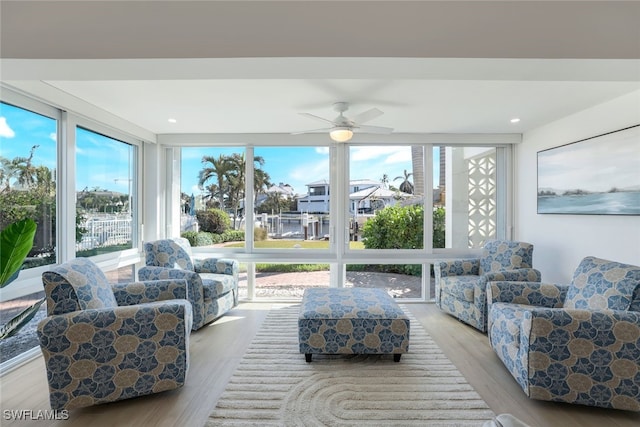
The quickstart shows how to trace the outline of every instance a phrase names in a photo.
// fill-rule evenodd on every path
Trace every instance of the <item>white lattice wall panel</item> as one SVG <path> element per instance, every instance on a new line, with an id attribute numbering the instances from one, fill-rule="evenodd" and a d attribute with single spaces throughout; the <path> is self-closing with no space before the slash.
<path id="1" fill-rule="evenodd" d="M 469 247 L 481 247 L 486 240 L 495 238 L 496 234 L 496 161 L 495 150 L 490 154 L 470 159 L 467 161 L 469 181 L 468 195 L 469 197 L 469 230 Z"/>

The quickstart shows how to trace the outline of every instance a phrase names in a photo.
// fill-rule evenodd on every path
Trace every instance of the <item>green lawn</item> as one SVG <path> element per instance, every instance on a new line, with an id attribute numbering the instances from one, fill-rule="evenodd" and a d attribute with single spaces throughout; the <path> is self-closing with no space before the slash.
<path id="1" fill-rule="evenodd" d="M 284 240 L 272 240 L 258 241 L 254 242 L 256 248 L 281 249 L 329 249 L 329 241 L 323 240 L 316 241 L 310 240 L 303 241 L 301 240 Z M 256 264 L 256 270 L 260 272 L 296 272 L 329 270 L 329 264 L 262 264 Z M 364 249 L 363 242 L 350 242 L 350 249 Z M 233 242 L 225 245 L 225 247 L 244 247 L 244 242 Z M 245 269 L 243 264 L 241 270 Z"/>
<path id="2" fill-rule="evenodd" d="M 317 240 L 319 241 L 311 240 L 286 240 L 267 240 L 254 242 L 254 247 L 257 248 L 291 249 L 329 249 L 329 241 L 325 240 Z M 364 249 L 363 242 L 350 242 L 350 249 Z M 235 242 L 224 245 L 226 247 L 244 247 L 244 242 Z"/>

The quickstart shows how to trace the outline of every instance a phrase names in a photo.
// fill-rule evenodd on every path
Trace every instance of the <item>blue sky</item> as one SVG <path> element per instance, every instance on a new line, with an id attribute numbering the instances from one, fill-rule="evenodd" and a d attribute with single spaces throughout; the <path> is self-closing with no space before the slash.
<path id="1" fill-rule="evenodd" d="M 28 157 L 32 146 L 36 145 L 40 146 L 34 152 L 33 164 L 46 166 L 51 169 L 56 168 L 56 124 L 55 120 L 19 109 L 6 104 L 0 103 L 0 155 L 10 160 L 17 156 Z"/>
<path id="2" fill-rule="evenodd" d="M 291 185 L 297 193 L 306 193 L 306 184 L 323 179 L 329 179 L 329 147 L 255 147 L 254 156 L 261 156 L 265 161 L 263 168 L 269 175 L 274 184 L 282 183 Z M 393 181 L 395 177 L 404 176 L 404 168 L 411 172 L 411 155 L 409 146 L 353 146 L 350 152 L 350 159 L 351 179 L 362 179 L 381 180 L 384 174 L 388 174 L 391 185 L 398 187 L 402 180 Z M 198 172 L 203 168 L 202 156 L 211 156 L 216 158 L 220 155 L 229 155 L 235 152 L 242 153 L 243 148 L 199 148 L 183 148 L 182 153 L 182 164 L 181 191 L 187 194 L 199 194 L 198 184 Z M 434 182 L 436 187 L 439 175 L 439 162 L 434 160 Z"/>
<path id="3" fill-rule="evenodd" d="M 130 171 L 127 166 L 131 150 L 130 146 L 102 135 L 79 128 L 77 132 L 77 159 L 76 190 L 99 188 L 128 193 Z M 32 162 L 36 165 L 44 165 L 53 170 L 56 166 L 56 121 L 0 102 L 0 155 L 9 159 L 19 156 L 27 157 L 32 146 L 38 145 Z M 256 147 L 254 153 L 265 159 L 264 170 L 268 172 L 273 183 L 285 183 L 291 185 L 297 193 L 306 193 L 306 184 L 329 177 L 329 147 Z M 350 152 L 351 179 L 364 179 L 381 180 L 383 174 L 387 174 L 392 185 L 398 186 L 401 180 L 394 181 L 394 177 L 403 176 L 404 168 L 411 172 L 410 148 L 406 146 L 353 146 Z M 241 147 L 233 148 L 207 148 L 199 147 L 182 149 L 182 162 L 181 191 L 188 194 L 199 194 L 198 184 L 198 173 L 203 167 L 202 158 L 205 154 L 216 157 L 244 151 Z M 439 162 L 434 159 L 434 186 L 438 186 Z"/>
<path id="4" fill-rule="evenodd" d="M 129 182 L 130 172 L 128 167 L 130 154 L 132 150 L 130 145 L 78 127 L 76 134 L 76 190 L 81 190 L 87 187 L 91 189 L 96 187 L 125 194 L 129 192 Z M 28 157 L 32 146 L 37 145 L 32 162 L 35 165 L 43 165 L 52 170 L 56 168 L 56 121 L 52 119 L 5 104 L 0 103 L 0 155 L 10 160 L 16 157 Z"/>

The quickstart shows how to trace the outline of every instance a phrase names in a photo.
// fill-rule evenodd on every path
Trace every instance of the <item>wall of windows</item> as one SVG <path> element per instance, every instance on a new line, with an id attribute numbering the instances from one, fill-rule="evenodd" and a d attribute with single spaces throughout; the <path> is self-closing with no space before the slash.
<path id="1" fill-rule="evenodd" d="M 231 256 L 241 261 L 242 296 L 249 299 L 298 297 L 306 286 L 376 286 L 410 302 L 428 300 L 433 294 L 432 265 L 436 259 L 473 255 L 487 238 L 508 236 L 508 206 L 509 146 L 519 140 L 519 136 L 483 135 L 394 135 L 379 142 L 335 144 L 322 135 L 161 135 L 148 139 L 118 130 L 132 130 L 131 124 L 120 125 L 111 116 L 88 118 L 3 89 L 0 107 L 0 220 L 6 222 L 28 214 L 39 224 L 33 252 L 16 282 L 1 291 L 0 316 L 4 320 L 10 310 L 41 296 L 41 273 L 47 266 L 79 256 L 90 256 L 115 280 L 135 279 L 135 266 L 141 262 L 142 223 L 146 240 L 186 233 L 197 255 Z"/>
<path id="2" fill-rule="evenodd" d="M 31 218 L 38 224 L 33 246 L 17 279 L 0 291 L 0 323 L 4 324 L 22 310 L 43 298 L 41 274 L 51 265 L 76 257 L 91 257 L 105 272 L 112 282 L 135 281 L 135 264 L 140 261 L 140 220 L 137 188 L 140 184 L 140 160 L 141 141 L 107 126 L 71 112 L 61 110 L 3 88 L 0 103 L 0 229 L 23 218 Z M 38 322 L 47 314 L 44 303 L 32 320 L 16 336 L 0 341 L 0 370 L 4 370 L 27 355 L 36 354 L 38 343 L 35 332 Z"/>
<path id="3" fill-rule="evenodd" d="M 438 259 L 476 254 L 486 240 L 506 235 L 505 173 L 508 145 L 458 141 L 454 144 L 443 144 L 434 139 L 429 143 L 387 143 L 320 145 L 316 143 L 280 145 L 256 142 L 227 149 L 245 153 L 244 176 L 255 183 L 251 186 L 245 184 L 241 212 L 242 220 L 235 228 L 241 233 L 253 228 L 251 235 L 242 235 L 244 241 L 203 244 L 209 239 L 188 233 L 196 254 L 206 256 L 234 256 L 246 265 L 247 298 L 296 298 L 305 286 L 355 286 L 382 287 L 397 298 L 412 300 L 428 300 L 434 295 L 433 262 Z M 182 148 L 182 201 L 193 181 L 184 182 L 185 172 L 200 177 L 207 166 L 193 162 L 206 153 L 226 150 L 205 145 Z M 196 199 L 195 209 L 191 208 L 196 225 L 199 210 L 207 207 Z M 300 277 L 298 286 L 291 285 L 289 278 L 297 273 Z M 172 145 L 181 139 L 172 137 L 166 144 Z M 227 212 L 233 219 L 235 212 L 226 205 Z M 225 202 L 233 197 L 222 196 Z M 231 175 L 241 175 L 236 169 Z M 283 285 L 277 290 L 278 280 Z"/>

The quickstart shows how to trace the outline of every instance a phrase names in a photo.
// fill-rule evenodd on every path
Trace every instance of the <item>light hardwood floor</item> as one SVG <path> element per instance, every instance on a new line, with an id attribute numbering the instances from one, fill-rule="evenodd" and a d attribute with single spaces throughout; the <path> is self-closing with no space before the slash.
<path id="1" fill-rule="evenodd" d="M 2 412 L 0 422 L 2 426 L 146 426 L 202 426 L 210 413 L 243 354 L 272 304 L 268 303 L 243 303 L 221 319 L 191 335 L 191 364 L 187 384 L 181 389 L 135 399 L 70 411 L 69 419 L 64 421 L 15 421 L 6 419 L 7 410 L 40 410 L 49 408 L 45 371 L 42 356 L 2 377 L 0 381 L 0 399 Z M 510 412 L 533 426 L 640 427 L 640 413 L 592 408 L 581 406 L 529 400 L 491 349 L 485 335 L 441 312 L 432 304 L 409 304 L 409 308 L 448 356 L 496 414 Z"/>

